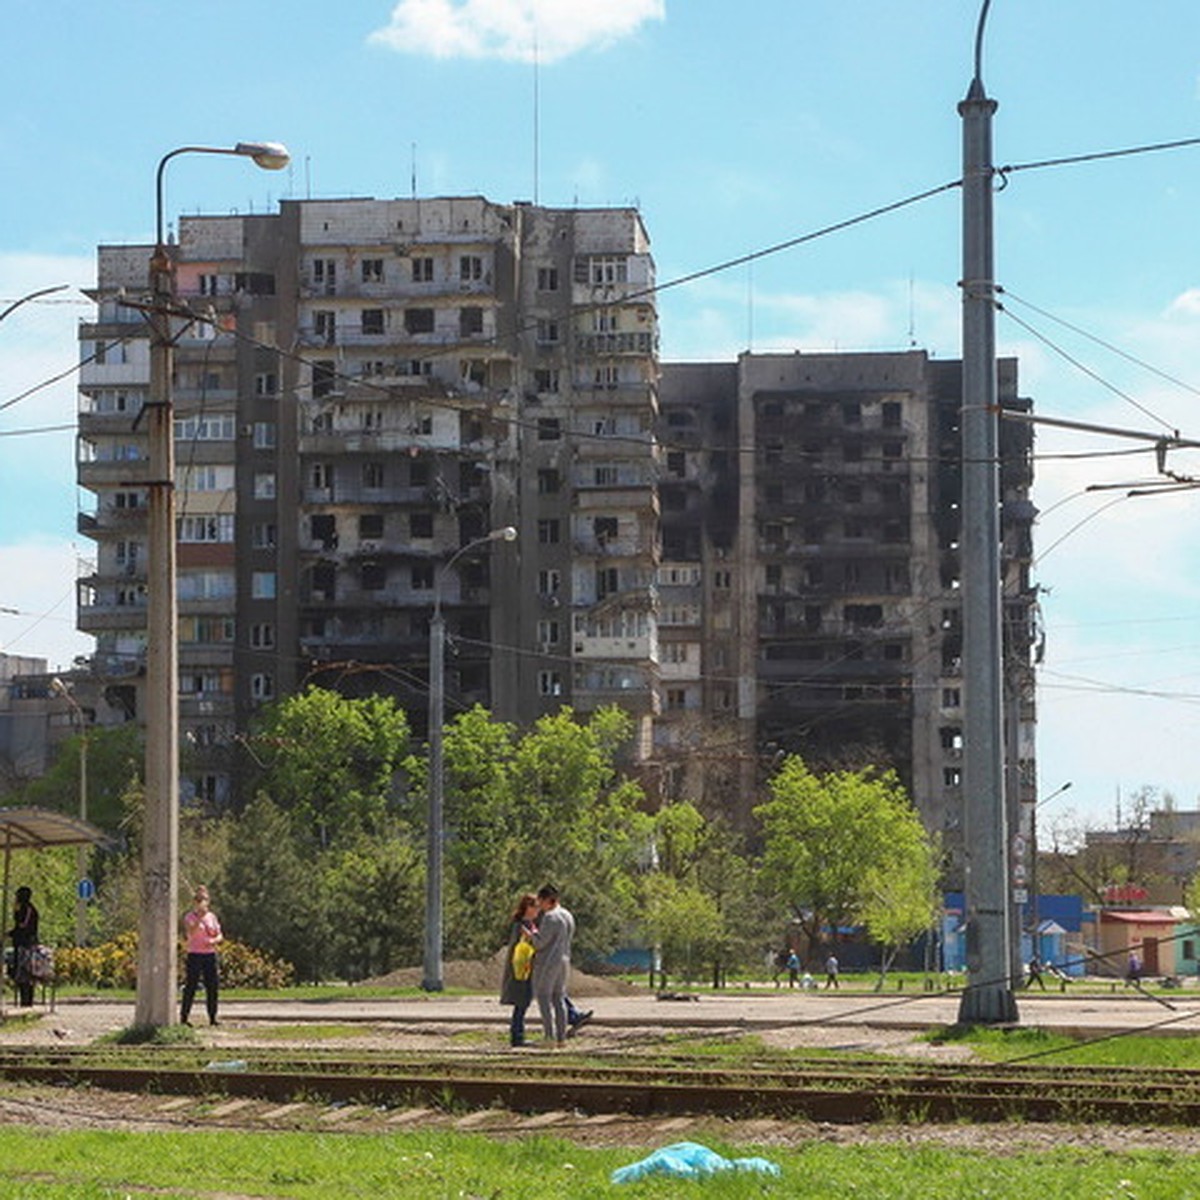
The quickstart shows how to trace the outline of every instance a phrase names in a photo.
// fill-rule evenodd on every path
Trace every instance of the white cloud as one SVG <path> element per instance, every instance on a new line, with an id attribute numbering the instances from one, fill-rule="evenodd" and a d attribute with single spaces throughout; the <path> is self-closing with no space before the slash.
<path id="1" fill-rule="evenodd" d="M 665 0 L 401 0 L 392 11 L 389 25 L 371 34 L 369 39 L 403 53 L 431 55 L 436 58 L 496 59 L 530 63 L 536 54 L 541 63 L 552 63 L 589 48 L 603 48 L 636 32 L 646 22 L 665 19 Z"/>

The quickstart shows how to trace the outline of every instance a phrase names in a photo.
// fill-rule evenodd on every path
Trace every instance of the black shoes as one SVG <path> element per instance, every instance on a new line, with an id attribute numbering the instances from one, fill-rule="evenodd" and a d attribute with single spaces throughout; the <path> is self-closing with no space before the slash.
<path id="1" fill-rule="evenodd" d="M 594 1010 L 580 1011 L 575 1021 L 571 1023 L 568 1032 L 568 1036 L 572 1036 L 587 1023 L 591 1020 L 594 1014 Z"/>

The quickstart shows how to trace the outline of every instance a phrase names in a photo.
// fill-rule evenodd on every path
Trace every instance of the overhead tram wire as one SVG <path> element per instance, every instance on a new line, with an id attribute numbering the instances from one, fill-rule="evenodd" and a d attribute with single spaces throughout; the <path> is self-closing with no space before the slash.
<path id="1" fill-rule="evenodd" d="M 1037 329 L 1028 322 L 1009 311 L 1003 304 L 996 303 L 997 311 L 1004 315 L 1078 370 L 1177 437 L 1178 430 L 1143 404 L 1084 364 L 1052 339 Z"/>
<path id="2" fill-rule="evenodd" d="M 809 232 L 623 296 L 620 303 L 628 303 L 786 251 L 891 213 L 962 186 L 960 177 Z M 1016 173 L 1085 163 L 1200 145 L 1200 136 L 1120 149 L 1011 164 L 994 168 L 994 174 L 1002 179 Z M 94 355 L 81 360 L 65 371 L 0 404 L 0 412 L 71 374 L 94 359 Z M 243 340 L 304 362 L 310 361 L 302 356 L 248 337 Z M 419 357 L 431 361 L 457 351 L 455 346 Z M 612 307 L 612 302 L 581 306 L 575 312 Z M 355 383 L 376 387 L 386 396 L 389 389 L 356 378 Z M 199 315 L 185 308 L 175 315 L 199 319 Z M 131 334 L 110 344 L 116 346 L 134 339 Z M 516 329 L 518 334 L 534 329 L 533 323 Z M 471 342 L 476 348 L 488 345 L 487 340 Z"/>
<path id="3" fill-rule="evenodd" d="M 1124 350 L 1120 347 L 1061 317 L 1023 298 L 1007 287 L 997 287 L 998 293 L 1099 346 L 1134 365 L 1194 395 L 1200 396 L 1200 388 L 1167 372 Z"/>

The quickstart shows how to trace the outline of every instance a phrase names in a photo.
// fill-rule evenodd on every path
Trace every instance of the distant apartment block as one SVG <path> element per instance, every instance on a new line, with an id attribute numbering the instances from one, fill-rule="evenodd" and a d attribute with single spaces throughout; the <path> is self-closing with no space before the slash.
<path id="1" fill-rule="evenodd" d="M 429 619 L 437 596 L 448 623 L 447 712 L 479 703 L 522 725 L 567 703 L 584 713 L 614 702 L 632 714 L 637 734 L 630 761 L 654 795 L 691 797 L 744 822 L 762 779 L 781 754 L 798 752 L 820 767 L 883 762 L 898 768 L 931 827 L 955 835 L 960 797 L 959 365 L 919 353 L 747 355 L 732 363 L 661 364 L 650 238 L 634 209 L 553 209 L 464 199 L 284 201 L 277 215 L 182 217 L 174 252 L 178 297 L 198 318 L 178 332 L 174 383 L 184 795 L 221 804 L 235 791 L 256 709 L 309 683 L 394 696 L 423 735 L 427 700 Z M 78 482 L 93 499 L 79 526 L 95 543 L 95 565 L 79 584 L 79 627 L 98 638 L 95 669 L 111 702 L 140 717 L 146 598 L 146 436 L 140 420 L 149 374 L 147 326 L 135 302 L 147 292 L 149 247 L 100 247 L 95 320 L 82 325 Z M 1029 680 L 1035 594 L 1029 580 L 1031 436 L 1026 425 L 1003 426 L 1005 626 L 1013 778 L 1021 797 L 1034 794 L 1033 707 Z M 520 530 L 517 542 L 492 544 L 446 563 L 467 543 L 507 524 Z M 1020 409 L 1014 362 L 1000 364 L 1003 404 Z"/>

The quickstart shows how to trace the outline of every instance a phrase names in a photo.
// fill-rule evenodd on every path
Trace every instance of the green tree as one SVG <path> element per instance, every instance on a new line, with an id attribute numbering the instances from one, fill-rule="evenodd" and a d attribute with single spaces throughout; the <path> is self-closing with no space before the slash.
<path id="1" fill-rule="evenodd" d="M 144 755 L 140 732 L 133 722 L 118 726 L 90 728 L 86 735 L 87 777 L 87 809 L 89 821 L 108 833 L 115 833 L 124 817 L 123 797 L 130 784 L 140 779 Z M 48 772 L 25 785 L 20 803 L 48 808 L 75 816 L 80 810 L 81 735 L 66 739 Z"/>
<path id="2" fill-rule="evenodd" d="M 679 801 L 664 805 L 653 818 L 654 870 L 643 880 L 642 926 L 648 941 L 662 951 L 664 972 L 677 970 L 681 953 L 686 959 L 689 979 L 698 964 L 696 956 L 701 954 L 711 966 L 714 986 L 720 986 L 727 966 L 746 962 L 760 923 L 753 913 L 757 904 L 750 867 L 742 854 L 740 840 L 724 820 L 709 820 L 691 802 Z M 695 921 L 689 930 L 685 922 L 678 926 L 683 940 L 669 941 L 678 918 L 690 912 Z"/>
<path id="3" fill-rule="evenodd" d="M 391 836 L 361 837 L 355 845 L 338 848 L 322 856 L 323 883 L 320 890 L 328 904 L 328 969 L 340 978 L 359 980 L 385 974 L 399 966 L 410 964 L 420 959 L 424 925 L 424 856 L 412 846 L 403 830 L 397 829 Z"/>
<path id="4" fill-rule="evenodd" d="M 341 838 L 353 842 L 360 833 L 379 832 L 396 806 L 399 782 L 411 763 L 410 732 L 407 716 L 391 698 L 376 696 L 350 700 L 324 688 L 310 687 L 268 708 L 257 725 L 249 744 L 261 769 L 256 789 L 267 794 L 293 818 L 298 832 L 306 835 L 322 850 Z"/>
<path id="5" fill-rule="evenodd" d="M 300 978 L 317 981 L 328 968 L 332 921 L 324 887 L 325 873 L 314 868 L 310 844 L 297 836 L 291 816 L 266 795 L 259 795 L 232 824 L 229 854 L 219 912 L 223 927 L 238 940 L 267 951 L 293 964 Z"/>
<path id="6" fill-rule="evenodd" d="M 635 863 L 649 841 L 649 819 L 641 811 L 642 789 L 619 773 L 615 761 L 632 734 L 631 718 L 617 708 L 601 710 L 582 720 L 566 708 L 542 718 L 525 734 L 491 719 L 483 709 L 473 710 L 452 722 L 445 740 L 446 770 L 447 860 L 461 905 L 447 899 L 448 942 L 459 951 L 486 952 L 495 948 L 517 894 L 551 880 L 562 889 L 565 904 L 577 915 L 580 955 L 605 954 L 617 945 L 636 913 Z"/>
<path id="7" fill-rule="evenodd" d="M 900 949 L 918 935 L 929 930 L 940 907 L 940 852 L 936 842 L 928 838 L 919 822 L 895 825 L 896 840 L 891 847 L 888 860 L 874 865 L 865 878 L 859 916 L 871 940 L 881 947 L 880 974 L 877 990 L 882 989 L 887 972 Z"/>
<path id="8" fill-rule="evenodd" d="M 726 936 L 724 921 L 714 899 L 692 883 L 684 882 L 665 872 L 654 872 L 644 880 L 642 890 L 642 925 L 651 940 L 661 951 L 664 974 L 680 974 L 687 982 L 697 978 L 706 965 L 720 957 Z"/>
<path id="9" fill-rule="evenodd" d="M 821 776 L 813 774 L 799 757 L 790 756 L 770 783 L 771 799 L 755 810 L 762 822 L 764 841 L 762 868 L 764 881 L 800 924 L 813 954 L 829 930 L 863 921 L 874 894 L 879 892 L 888 873 L 923 872 L 930 859 L 927 839 L 916 812 L 893 771 L 838 771 Z M 898 848 L 925 846 L 917 857 L 902 854 Z"/>

